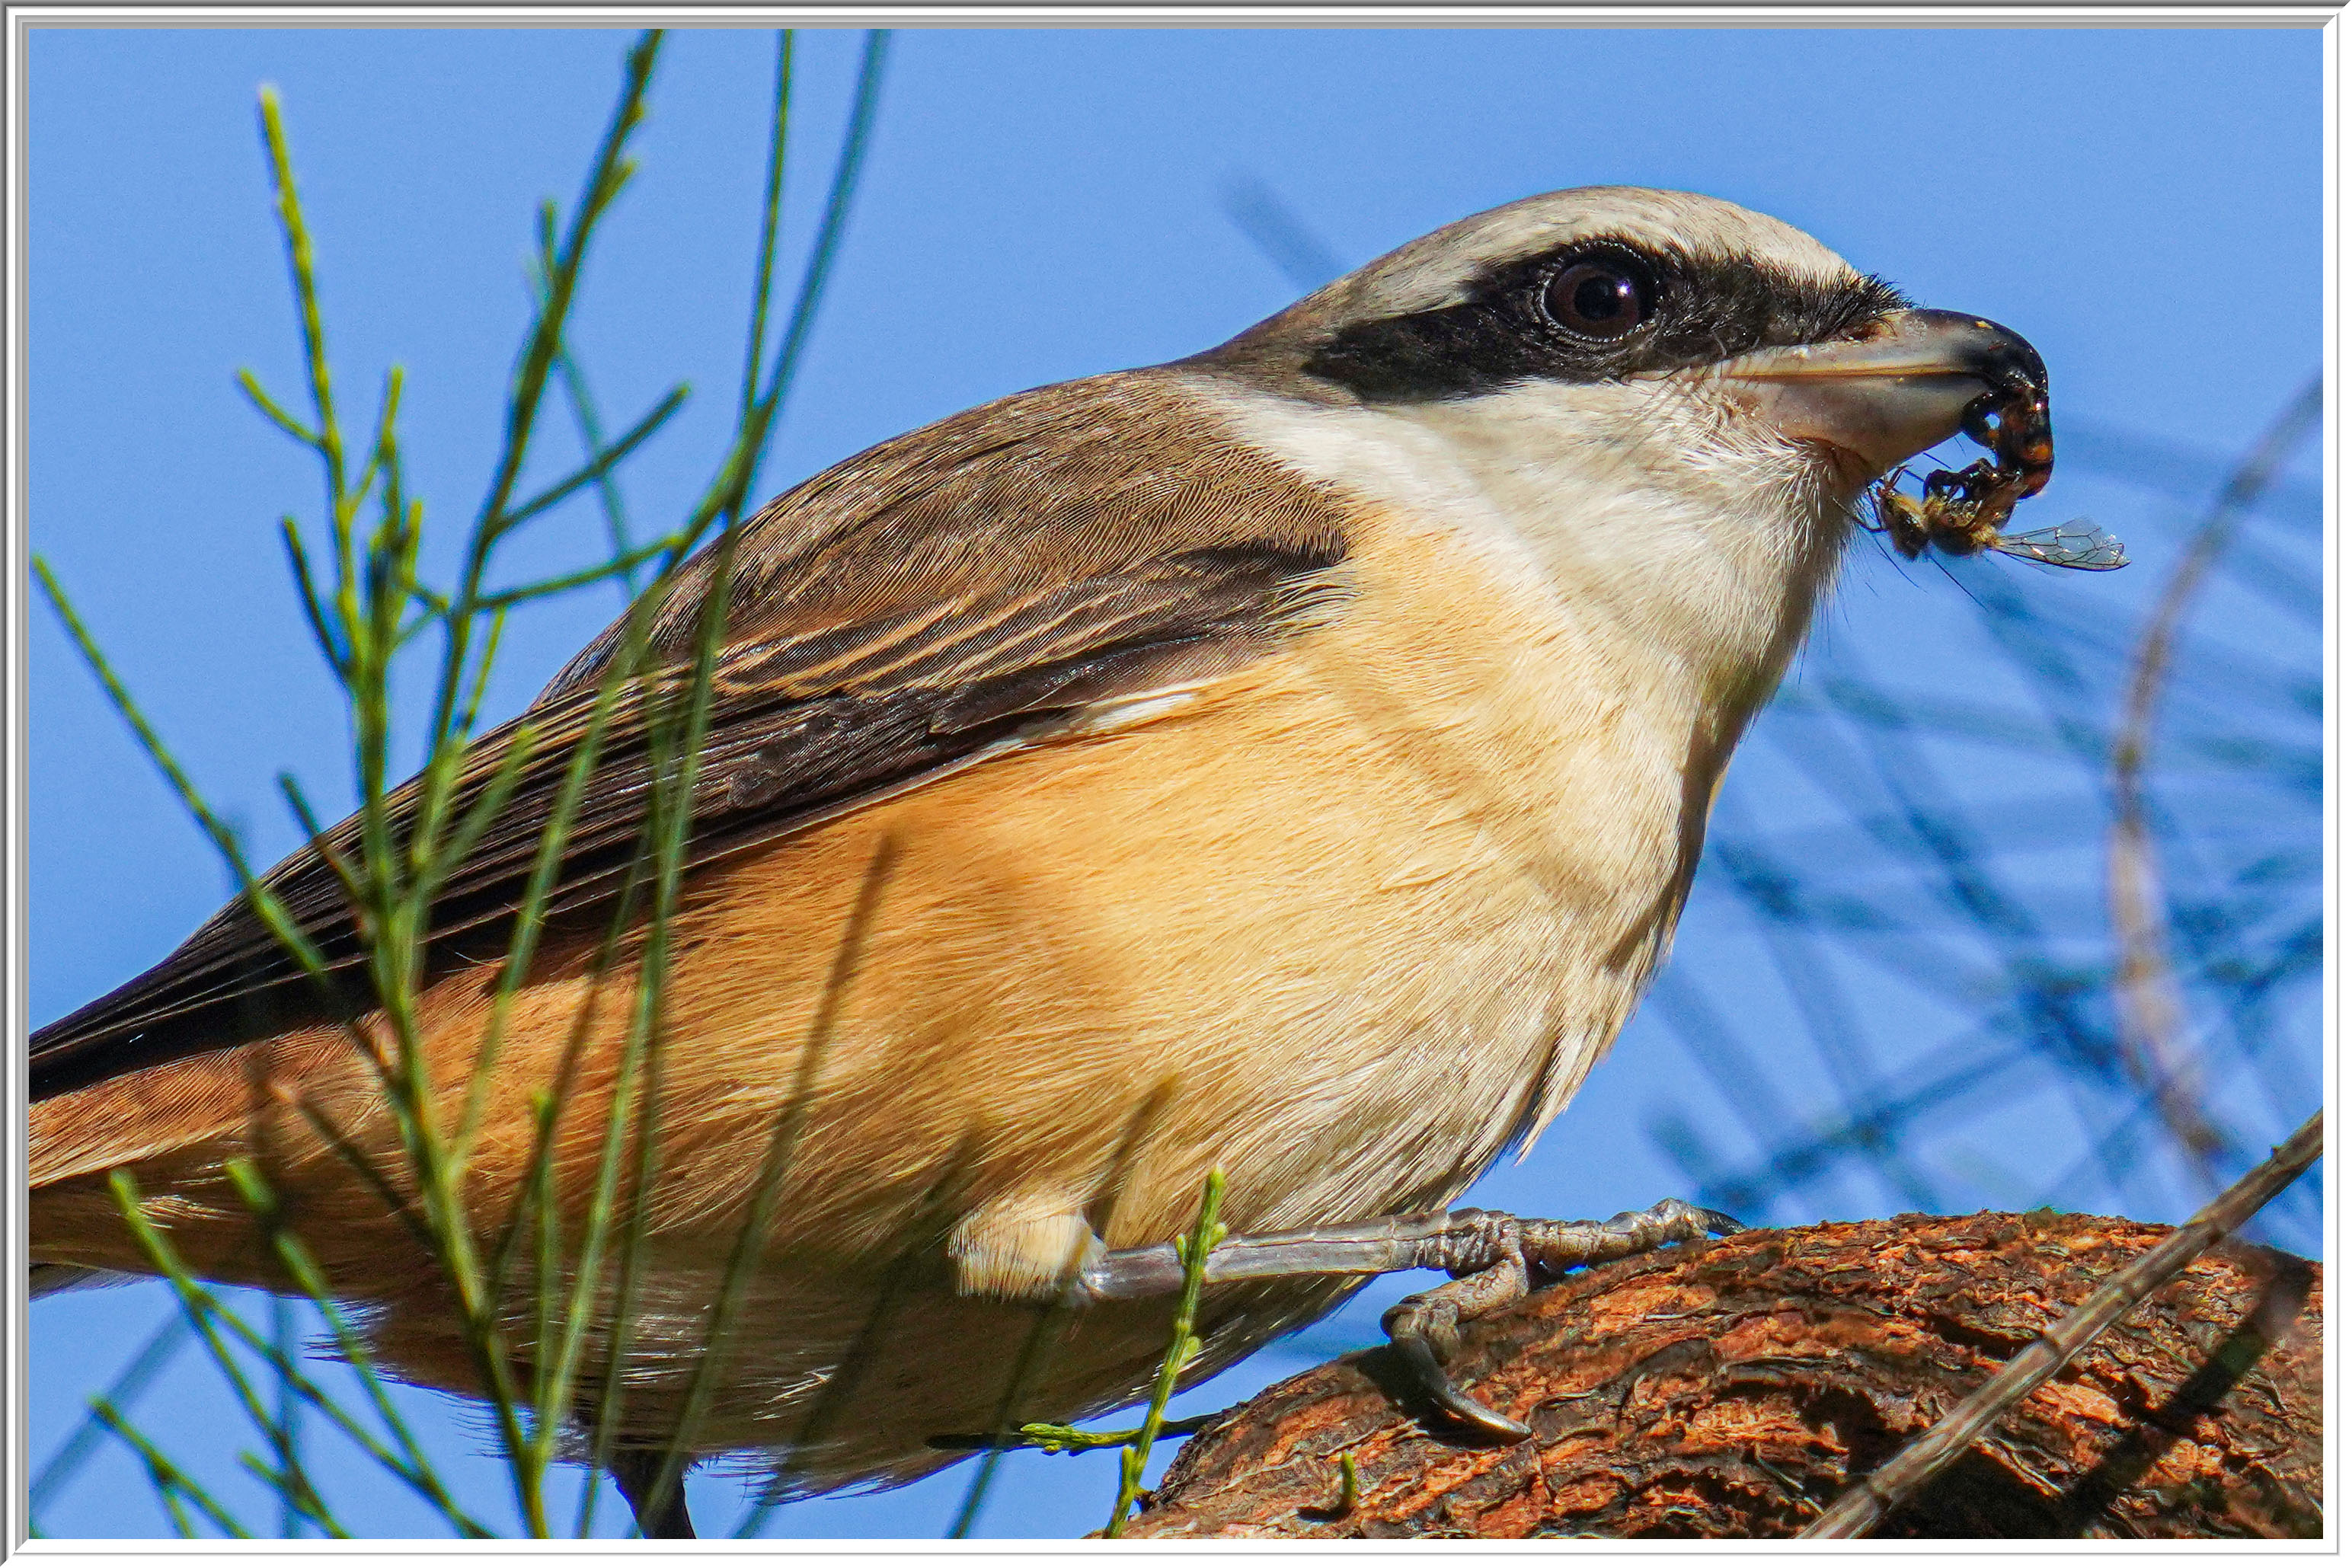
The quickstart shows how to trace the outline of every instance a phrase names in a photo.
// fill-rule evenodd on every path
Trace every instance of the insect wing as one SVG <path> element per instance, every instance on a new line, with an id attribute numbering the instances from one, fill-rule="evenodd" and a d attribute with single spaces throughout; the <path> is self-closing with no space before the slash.
<path id="1" fill-rule="evenodd" d="M 2124 545 L 2116 537 L 2081 518 L 2063 525 L 2000 536 L 1989 546 L 1995 550 L 2053 566 L 2084 570 L 2111 570 L 2129 564 Z"/>

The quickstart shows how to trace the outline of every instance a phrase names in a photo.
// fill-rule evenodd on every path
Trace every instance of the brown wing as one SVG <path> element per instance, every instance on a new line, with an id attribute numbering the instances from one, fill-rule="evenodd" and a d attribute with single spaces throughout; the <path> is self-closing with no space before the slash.
<path id="1" fill-rule="evenodd" d="M 1167 439 L 1171 421 L 1199 426 L 1181 388 L 1158 376 L 1133 375 L 1027 392 L 875 448 L 780 497 L 742 530 L 695 789 L 689 865 L 744 851 L 947 771 L 1069 731 L 1106 700 L 1216 674 L 1249 663 L 1336 601 L 1346 545 L 1336 502 L 1244 448 Z M 325 854 L 314 844 L 288 858 L 264 880 L 332 968 L 340 989 L 325 994 L 239 900 L 218 914 L 161 965 L 32 1037 L 31 1083 L 36 1100 L 137 1068 L 362 1009 L 368 1000 L 352 911 Z M 433 912 L 430 967 L 501 952 L 571 760 L 592 726 L 601 681 L 621 643 L 618 623 L 577 657 L 522 716 L 475 743 L 457 793 L 459 813 L 519 747 L 523 758 L 513 794 L 453 874 Z M 619 683 L 554 883 L 551 907 L 573 913 L 606 907 L 642 870 L 641 843 L 661 727 L 674 724 L 697 626 L 716 564 L 709 550 L 683 573 L 652 623 L 655 678 Z M 360 824 L 352 818 L 323 835 L 334 855 L 356 859 Z M 404 833 L 415 798 L 413 780 L 391 802 Z"/>

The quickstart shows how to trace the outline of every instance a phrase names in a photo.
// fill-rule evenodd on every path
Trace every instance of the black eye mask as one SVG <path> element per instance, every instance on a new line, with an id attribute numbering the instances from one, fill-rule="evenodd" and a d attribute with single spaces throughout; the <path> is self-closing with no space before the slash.
<path id="1" fill-rule="evenodd" d="M 1822 341 L 1853 334 L 1909 302 L 1885 280 L 1858 275 L 1828 283 L 1748 259 L 1663 253 L 1621 240 L 1596 238 L 1495 268 L 1462 304 L 1350 326 L 1314 349 L 1301 368 L 1307 375 L 1345 387 L 1369 402 L 1466 398 L 1530 379 L 1590 383 L 1702 365 L 1758 350 Z M 1645 307 L 1641 323 L 1612 338 L 1577 331 L 1573 289 L 1553 290 L 1566 274 L 1592 275 L 1627 278 Z"/>

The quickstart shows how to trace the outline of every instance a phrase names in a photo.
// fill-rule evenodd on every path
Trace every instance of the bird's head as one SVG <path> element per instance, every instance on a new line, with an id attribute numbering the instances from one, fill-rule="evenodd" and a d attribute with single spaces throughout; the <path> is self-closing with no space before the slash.
<path id="1" fill-rule="evenodd" d="M 1647 616 L 1647 643 L 1751 670 L 1777 667 L 1832 572 L 1871 480 L 1981 418 L 1990 400 L 2047 394 L 2042 359 L 2018 334 L 1974 316 L 1913 308 L 1901 293 L 1786 224 L 1711 197 L 1641 188 L 1592 186 L 1531 197 L 1450 225 L 1370 263 L 1191 363 L 1250 385 L 1250 434 L 1316 476 L 1423 516 L 1441 511 L 1513 536 L 1556 585 L 1591 597 L 1599 611 Z"/>
<path id="2" fill-rule="evenodd" d="M 1862 483 L 1955 434 L 1985 394 L 2047 393 L 2047 374 L 2035 350 L 2016 333 L 1971 315 L 1915 308 L 1891 283 L 1859 272 L 1817 241 L 1784 223 L 1708 196 L 1627 187 L 1589 187 L 1531 197 L 1450 225 L 1351 272 L 1208 356 L 1270 376 L 1294 395 L 1398 410 L 1549 392 L 1594 407 L 1653 413 L 1662 393 L 1702 407 L 1723 422 L 1726 436 L 1806 447 Z"/>

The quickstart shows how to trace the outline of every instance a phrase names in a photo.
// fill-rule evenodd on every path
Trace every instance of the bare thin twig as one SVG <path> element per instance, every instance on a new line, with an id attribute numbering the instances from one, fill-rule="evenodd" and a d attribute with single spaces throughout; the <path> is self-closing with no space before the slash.
<path id="1" fill-rule="evenodd" d="M 2002 1370 L 1844 1495 L 1801 1534 L 1803 1538 L 1850 1539 L 1867 1535 L 1889 1514 L 1968 1451 L 1979 1437 L 2134 1308 L 2298 1178 L 2318 1158 L 2324 1144 L 2324 1113 L 2315 1113 L 2265 1160 L 2132 1264 L 2114 1273 L 2085 1299 L 2006 1364 Z"/>
<path id="2" fill-rule="evenodd" d="M 2269 485 L 2323 412 L 2322 382 L 2315 377 L 2283 413 L 2236 471 L 2183 555 L 2139 640 L 2112 750 L 2114 817 L 2109 837 L 2108 889 L 2110 917 L 2121 951 L 2115 984 L 2125 1062 L 2144 1083 L 2157 1086 L 2158 1112 L 2181 1149 L 2196 1166 L 2215 1175 L 2229 1142 L 2204 1113 L 2195 1061 L 2184 1037 L 2180 993 L 2165 954 L 2167 926 L 2158 891 L 2158 866 L 2147 818 L 2143 779 L 2147 754 L 2179 623 L 2246 509 Z"/>

